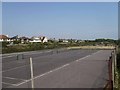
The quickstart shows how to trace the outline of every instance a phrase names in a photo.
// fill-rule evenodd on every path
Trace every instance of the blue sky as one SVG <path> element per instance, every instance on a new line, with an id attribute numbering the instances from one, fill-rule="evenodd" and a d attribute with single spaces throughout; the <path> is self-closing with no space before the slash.
<path id="1" fill-rule="evenodd" d="M 18 35 L 21 36 L 29 36 L 27 37 L 36 36 L 46 36 L 49 38 L 65 38 L 84 39 L 89 39 L 104 38 L 108 38 L 117 39 L 118 37 L 118 9 L 117 2 L 110 2 L 112 3 L 106 2 L 101 3 L 95 2 L 85 3 L 81 2 L 77 3 L 68 2 L 54 3 L 53 2 L 49 3 L 50 2 L 45 3 L 41 2 L 37 3 L 30 2 L 32 3 L 26 2 L 28 3 L 22 2 L 24 3 L 17 2 L 19 3 L 14 3 L 4 2 L 2 5 L 2 16 L 3 14 L 2 21 L 3 28 L 2 30 L 3 34 L 6 34 L 10 36 Z"/>
<path id="2" fill-rule="evenodd" d="M 2 3 L 0 1 L 0 34 L 2 34 L 2 12 L 1 14 L 2 10 Z"/>

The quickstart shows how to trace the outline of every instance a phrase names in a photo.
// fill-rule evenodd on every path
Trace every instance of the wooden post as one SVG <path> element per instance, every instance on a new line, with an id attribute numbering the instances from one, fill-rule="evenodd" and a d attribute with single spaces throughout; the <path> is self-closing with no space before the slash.
<path id="1" fill-rule="evenodd" d="M 112 61 L 111 59 L 112 67 L 112 74 L 113 86 L 114 84 L 114 75 L 115 71 L 114 73 L 115 65 L 115 54 L 113 50 L 112 57 Z"/>

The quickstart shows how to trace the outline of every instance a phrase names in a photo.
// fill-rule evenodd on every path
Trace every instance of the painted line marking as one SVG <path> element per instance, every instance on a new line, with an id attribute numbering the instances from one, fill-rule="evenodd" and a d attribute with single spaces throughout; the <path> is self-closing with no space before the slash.
<path id="1" fill-rule="evenodd" d="M 5 82 L 1 82 L 4 84 L 15 86 L 17 85 L 15 84 L 7 83 Z"/>
<path id="2" fill-rule="evenodd" d="M 8 56 L 6 57 L 1 57 L 4 58 L 13 57 L 15 56 Z"/>
<path id="3" fill-rule="evenodd" d="M 57 68 L 45 73 L 35 77 L 33 79 L 36 79 L 49 74 L 50 73 L 54 72 L 63 68 L 70 65 L 72 63 L 74 62 L 72 62 L 67 64 L 66 64 L 58 68 Z M 17 86 L 18 86 L 28 82 L 32 80 L 32 79 L 28 79 L 30 80 L 24 80 L 23 82 L 16 84 L 12 84 L 10 85 Z M 77 60 L 75 61 L 80 61 L 92 55 L 88 55 L 84 57 Z M 98 51 L 96 52 L 94 53 L 96 53 L 100 52 Z M 24 66 L 20 66 L 23 67 L 24 67 Z M 16 67 L 19 68 L 21 67 Z M 24 65 L 26 66 L 28 65 Z M 16 69 L 15 67 L 14 69 Z M 9 84 L 9 83 L 8 82 L 8 84 Z"/>
<path id="4" fill-rule="evenodd" d="M 25 65 L 23 66 L 22 66 L 14 68 L 8 70 L 2 71 L 3 72 L 5 72 L 13 70 L 20 68 L 22 68 L 26 66 L 30 66 L 29 65 Z M 89 55 L 82 58 L 78 59 L 78 61 L 85 58 L 89 56 Z M 100 52 L 101 50 L 94 53 L 93 54 Z M 1 73 L 1 70 L 0 72 Z"/>
<path id="5" fill-rule="evenodd" d="M 3 56 L 2 54 L 2 58 L 15 57 L 17 55 L 22 54 L 26 55 L 30 55 L 33 54 L 31 55 L 35 54 L 39 54 L 49 52 L 53 51 L 51 50 L 47 51 L 37 52 L 27 53 L 29 52 L 25 53 L 17 53 L 12 55 L 8 54 L 9 55 L 5 55 Z"/>
<path id="6" fill-rule="evenodd" d="M 8 77 L 1 77 L 3 78 L 12 79 L 19 80 L 26 81 L 23 79 L 16 78 Z"/>
<path id="7" fill-rule="evenodd" d="M 71 64 L 66 64 L 62 66 L 58 68 L 57 68 L 45 73 L 35 77 L 33 79 L 36 79 L 46 75 L 48 75 L 48 74 L 61 69 Z M 32 80 L 32 79 L 28 79 L 30 80 L 26 80 L 23 82 L 16 84 L 16 86 L 18 86 L 28 82 Z"/>
<path id="8" fill-rule="evenodd" d="M 5 72 L 13 70 L 20 68 L 22 68 L 26 66 L 30 66 L 28 65 L 25 65 L 18 67 L 6 70 L 5 70 L 1 72 Z"/>
<path id="9" fill-rule="evenodd" d="M 33 78 L 33 79 L 36 79 L 45 76 L 45 75 L 48 75 L 49 73 L 51 73 L 61 69 L 67 66 L 69 66 L 70 64 L 74 62 L 68 63 L 58 68 L 51 70 L 51 71 L 45 73 L 40 75 L 39 75 Z M 22 83 L 16 84 L 16 86 L 22 85 L 22 84 L 26 83 L 32 80 L 32 79 L 30 79 L 20 83 Z M 92 55 L 88 55 L 88 56 L 78 59 L 78 61 L 82 60 Z M 98 51 L 94 53 L 97 53 Z M 75 61 L 74 61 L 75 62 Z"/>
<path id="10" fill-rule="evenodd" d="M 101 51 L 102 50 L 98 51 L 89 55 L 86 56 L 82 58 L 76 60 L 76 62 L 81 61 L 81 60 L 91 56 Z"/>

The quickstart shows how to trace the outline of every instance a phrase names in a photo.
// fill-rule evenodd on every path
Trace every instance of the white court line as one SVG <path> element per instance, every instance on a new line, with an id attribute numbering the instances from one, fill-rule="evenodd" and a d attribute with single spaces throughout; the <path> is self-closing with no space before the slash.
<path id="1" fill-rule="evenodd" d="M 77 62 L 82 60 L 92 55 L 88 55 L 88 56 L 81 58 L 75 61 Z"/>
<path id="2" fill-rule="evenodd" d="M 102 50 L 98 51 L 94 53 L 93 53 L 90 55 L 88 55 L 84 57 L 77 60 L 76 61 L 76 62 L 81 61 L 81 60 L 93 55 L 98 54 L 96 53 L 102 52 L 100 51 Z"/>
<path id="3" fill-rule="evenodd" d="M 3 58 L 14 57 L 17 55 L 13 55 L 13 56 L 1 57 Z"/>
<path id="4" fill-rule="evenodd" d="M 61 69 L 71 64 L 66 64 L 62 66 L 58 68 L 57 68 L 45 73 L 35 77 L 33 79 L 36 79 L 46 75 L 53 72 Z M 32 79 L 28 79 L 30 80 L 27 80 L 21 83 L 16 84 L 16 86 L 18 86 L 28 82 L 32 80 Z"/>
<path id="5" fill-rule="evenodd" d="M 46 52 L 50 52 L 54 50 L 48 50 L 50 51 L 44 51 Z"/>
<path id="6" fill-rule="evenodd" d="M 5 72 L 13 70 L 20 68 L 27 66 L 30 66 L 28 65 L 25 65 L 18 67 L 6 70 L 2 71 L 0 71 L 1 72 Z"/>
<path id="7" fill-rule="evenodd" d="M 28 65 L 20 66 L 20 67 L 12 68 L 13 69 L 5 70 L 5 71 L 2 71 L 2 72 L 7 72 L 8 71 L 14 70 L 19 68 L 22 68 L 22 67 L 28 66 Z M 103 50 L 98 51 L 97 52 L 93 53 L 91 55 L 95 54 Z M 82 58 L 81 58 L 80 59 L 84 59 L 85 57 L 88 57 L 89 55 Z M 75 61 L 78 61 L 79 59 Z M 1 71 L 0 72 L 1 72 Z"/>
<path id="8" fill-rule="evenodd" d="M 9 77 L 1 77 L 3 78 L 12 79 L 16 80 L 20 80 L 25 81 L 24 79 L 15 78 Z"/>
<path id="9" fill-rule="evenodd" d="M 28 65 L 23 65 L 25 66 L 21 66 L 14 68 L 3 71 L 0 71 L 0 73 L 3 72 L 5 72 L 13 70 L 20 68 L 27 66 L 30 66 Z M 91 56 L 89 55 L 86 56 L 82 58 L 80 58 L 80 59 L 84 59 L 86 57 Z M 101 50 L 94 53 L 91 54 L 91 55 L 97 53 L 101 51 Z M 78 60 L 79 60 L 79 59 L 78 59 Z"/>
<path id="10" fill-rule="evenodd" d="M 68 63 L 58 68 L 52 70 L 43 74 L 37 76 L 33 78 L 34 79 L 36 79 L 49 74 L 50 73 L 54 72 L 63 68 L 70 65 L 72 63 L 73 63 L 73 62 L 71 62 L 69 63 Z M 30 80 L 27 80 L 23 82 L 16 84 L 16 86 L 19 86 L 32 80 L 32 79 L 28 79 Z M 92 55 L 88 55 L 84 57 L 79 59 L 78 60 L 78 61 L 83 60 L 84 59 Z M 96 51 L 98 52 L 94 52 L 97 53 L 101 51 Z M 77 61 L 77 60 L 75 60 L 74 63 L 75 61 Z"/>
<path id="11" fill-rule="evenodd" d="M 1 57 L 3 58 L 14 57 L 20 54 L 28 55 L 33 54 L 31 55 L 35 54 L 39 54 L 47 52 L 51 52 L 53 50 L 49 50 L 49 51 L 38 52 L 26 53 L 17 53 L 12 55 L 6 56 Z"/>
<path id="12" fill-rule="evenodd" d="M 0 71 L 0 73 L 3 72 L 5 72 L 13 70 L 20 68 L 27 66 L 30 66 L 28 65 L 24 65 L 22 66 L 21 66 L 10 69 L 2 71 Z M 49 50 L 49 52 L 50 52 L 50 51 Z M 39 58 L 39 57 L 38 56 L 38 58 Z"/>
<path id="13" fill-rule="evenodd" d="M 64 65 L 58 68 L 54 69 L 50 71 L 35 77 L 33 79 L 36 79 L 41 77 L 47 75 L 47 74 L 54 72 L 63 68 L 70 65 L 70 63 Z M 17 84 L 10 84 L 10 83 L 1 82 L 5 84 L 9 84 L 9 85 L 18 86 L 28 82 L 31 81 L 31 79 L 28 80 L 25 80 L 22 82 Z M 88 55 L 75 61 L 79 61 L 88 57 L 92 55 Z M 10 79 L 15 79 L 15 78 L 5 77 Z M 14 68 L 14 69 L 20 68 L 20 67 L 16 67 L 16 68 Z M 98 51 L 94 53 L 97 53 Z M 24 66 L 21 66 L 21 67 L 24 67 Z M 72 62 L 73 63 L 73 62 Z M 26 65 L 25 65 L 26 66 Z M 12 69 L 13 70 L 13 69 Z"/>
<path id="14" fill-rule="evenodd" d="M 17 85 L 15 84 L 7 83 L 5 82 L 1 82 L 4 84 L 15 86 Z"/>

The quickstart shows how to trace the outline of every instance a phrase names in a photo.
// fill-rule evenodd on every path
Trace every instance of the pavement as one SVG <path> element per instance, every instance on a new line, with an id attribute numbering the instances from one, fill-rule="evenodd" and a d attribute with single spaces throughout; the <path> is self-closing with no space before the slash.
<path id="1" fill-rule="evenodd" d="M 2 87 L 5 88 L 31 88 L 31 81 L 34 81 L 34 88 L 103 88 L 107 82 L 108 78 L 108 61 L 109 57 L 111 54 L 111 50 L 66 50 L 48 50 L 44 51 L 41 51 L 25 53 L 16 54 L 8 55 L 4 55 L 2 59 L 2 72 L 1 70 L 2 76 Z M 30 75 L 30 68 L 29 57 L 32 57 L 33 63 L 34 78 L 35 79 L 31 80 Z"/>

